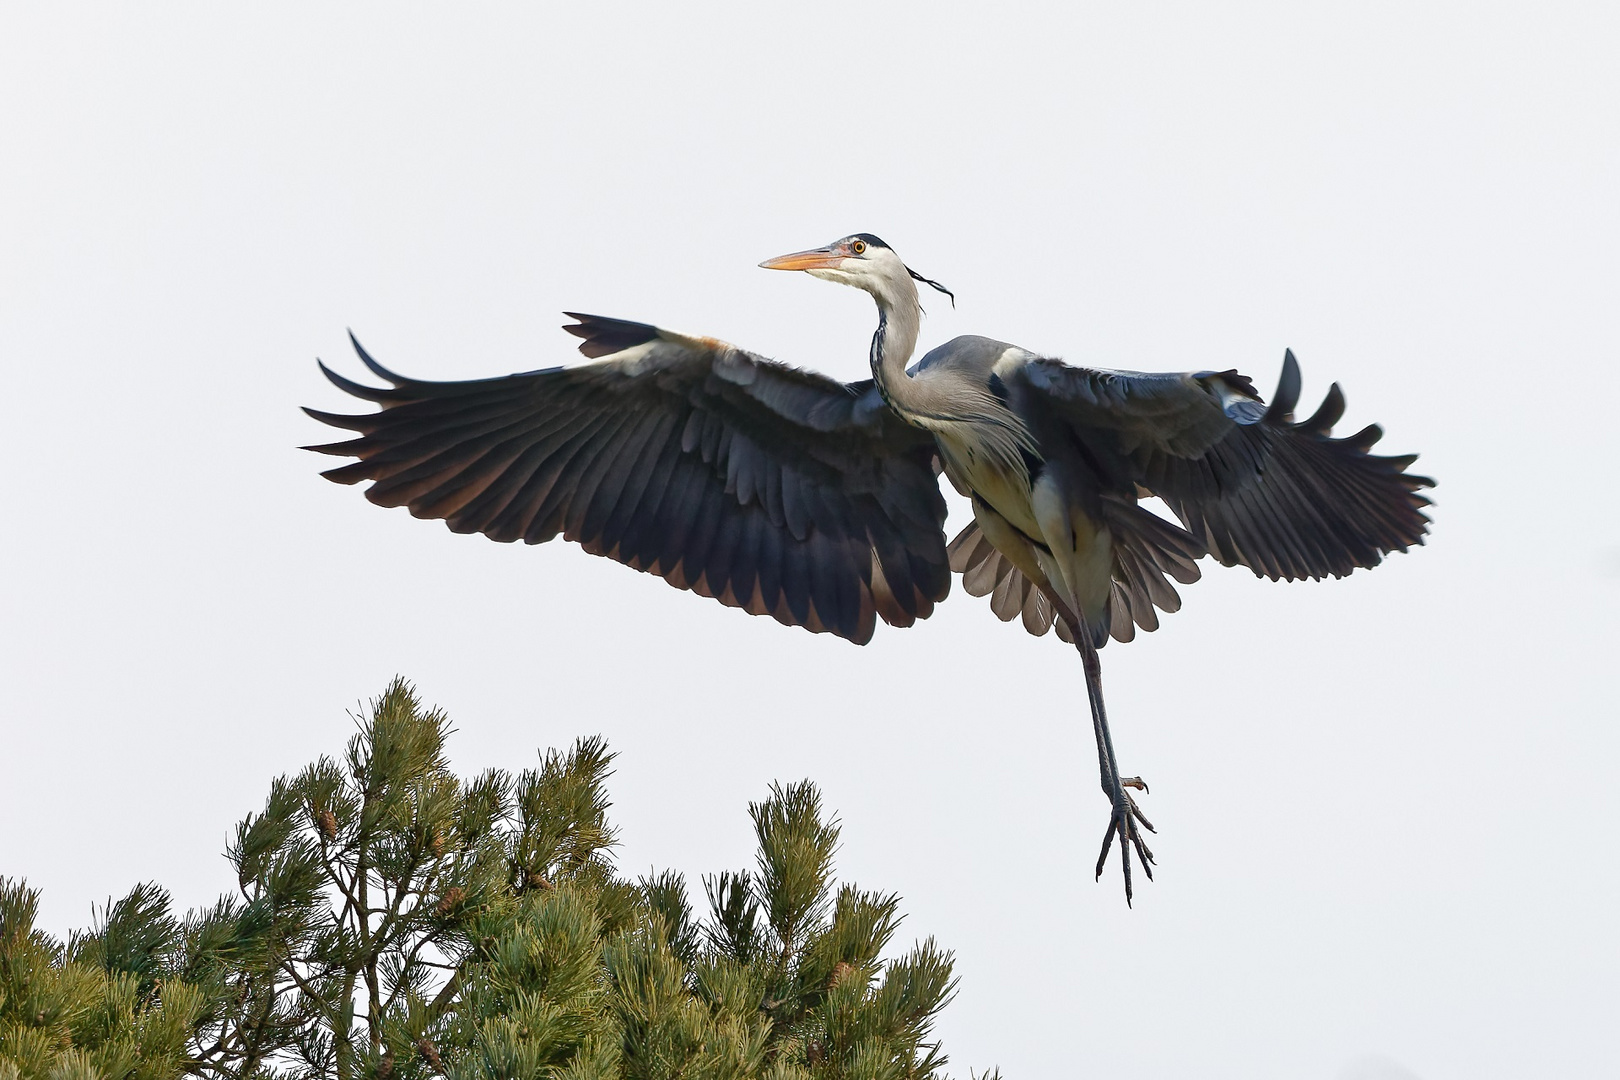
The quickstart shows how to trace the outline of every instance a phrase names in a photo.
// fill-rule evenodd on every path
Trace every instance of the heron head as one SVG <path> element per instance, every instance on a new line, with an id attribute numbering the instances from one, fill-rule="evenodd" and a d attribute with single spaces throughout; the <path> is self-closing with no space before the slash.
<path id="1" fill-rule="evenodd" d="M 804 271 L 815 277 L 856 287 L 868 292 L 881 302 L 897 304 L 908 295 L 914 305 L 916 296 L 914 281 L 921 281 L 954 298 L 944 287 L 911 271 L 884 241 L 870 233 L 857 233 L 822 247 L 794 253 L 767 260 L 758 265 L 768 269 Z"/>

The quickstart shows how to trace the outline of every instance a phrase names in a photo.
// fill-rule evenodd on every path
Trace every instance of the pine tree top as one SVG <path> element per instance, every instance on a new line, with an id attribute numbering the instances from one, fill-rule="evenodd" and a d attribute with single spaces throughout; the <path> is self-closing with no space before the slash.
<path id="1" fill-rule="evenodd" d="M 934 1019 L 955 992 L 951 954 L 929 939 L 892 956 L 900 898 L 835 882 L 832 870 L 840 830 L 809 781 L 775 786 L 749 809 L 757 841 L 756 867 L 703 877 L 706 911 L 695 913 L 683 875 L 670 870 L 631 881 L 616 870 L 606 785 L 614 758 L 600 738 L 583 738 L 516 774 L 494 769 L 466 781 L 453 775 L 444 752 L 450 721 L 397 679 L 365 712 L 341 759 L 323 757 L 297 775 L 274 779 L 263 809 L 239 823 L 228 853 L 240 888 L 210 908 L 174 917 L 166 891 L 145 883 L 96 914 L 95 925 L 62 944 L 34 928 L 38 895 L 22 883 L 0 878 L 0 1080 L 52 1077 L 413 1078 L 761 1078 L 795 1080 L 940 1077 L 946 1059 L 933 1035 Z"/>

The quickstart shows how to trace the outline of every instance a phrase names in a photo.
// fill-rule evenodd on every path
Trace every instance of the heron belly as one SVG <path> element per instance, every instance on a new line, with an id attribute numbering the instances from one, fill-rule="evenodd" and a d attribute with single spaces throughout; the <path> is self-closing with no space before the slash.
<path id="1" fill-rule="evenodd" d="M 1032 501 L 1032 493 L 1027 474 L 1013 471 L 945 433 L 936 431 L 936 439 L 948 477 L 959 491 L 970 492 L 989 505 L 1017 529 L 1033 539 L 1040 540 L 1041 536 Z"/>
<path id="2" fill-rule="evenodd" d="M 1032 507 L 1046 549 L 1038 554 L 1053 583 L 1062 582 L 1069 601 L 1092 628 L 1101 626 L 1106 617 L 1108 600 L 1112 586 L 1113 540 L 1111 530 L 1065 496 L 1059 485 L 1050 475 L 1045 475 L 1033 486 Z"/>
<path id="3" fill-rule="evenodd" d="M 1052 475 L 1044 473 L 1032 486 L 1024 476 L 997 466 L 983 456 L 971 454 L 945 437 L 937 437 L 947 474 L 958 489 L 971 492 L 1029 541 L 1029 550 L 1008 550 L 1020 545 L 1006 542 L 1004 525 L 980 521 L 985 537 L 1034 580 L 1044 579 L 1071 610 L 1079 612 L 1091 627 L 1102 625 L 1112 584 L 1113 547 L 1111 531 L 1068 499 Z M 1024 565 L 1032 551 L 1039 564 L 1041 575 L 1031 575 Z"/>

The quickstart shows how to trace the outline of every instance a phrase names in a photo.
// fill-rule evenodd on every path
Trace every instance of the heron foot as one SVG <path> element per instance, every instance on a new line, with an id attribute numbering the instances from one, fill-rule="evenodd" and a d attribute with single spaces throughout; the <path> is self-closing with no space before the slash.
<path id="1" fill-rule="evenodd" d="M 1096 865 L 1096 879 L 1100 879 L 1116 835 L 1119 835 L 1126 897 L 1129 907 L 1133 899 L 1131 852 L 1134 848 L 1148 879 L 1153 880 L 1154 856 L 1144 841 L 1138 825 L 1150 832 L 1156 832 L 1154 826 L 1143 814 L 1126 788 L 1133 788 L 1148 793 L 1148 786 L 1138 777 L 1120 778 L 1113 794 L 1113 804 L 1100 855 Z"/>

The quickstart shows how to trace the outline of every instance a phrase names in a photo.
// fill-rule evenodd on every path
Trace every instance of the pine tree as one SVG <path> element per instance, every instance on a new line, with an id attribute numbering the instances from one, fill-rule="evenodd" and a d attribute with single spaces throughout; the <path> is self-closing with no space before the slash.
<path id="1" fill-rule="evenodd" d="M 94 926 L 61 944 L 35 928 L 38 895 L 21 883 L 0 878 L 0 1079 L 165 1077 L 510 1080 L 732 1080 L 907 1080 L 940 1077 L 946 1058 L 932 1037 L 933 1020 L 955 992 L 951 955 L 928 939 L 897 959 L 882 959 L 900 923 L 899 897 L 835 885 L 832 864 L 840 833 L 810 782 L 774 786 L 750 811 L 758 844 L 757 867 L 704 878 L 707 913 L 694 915 L 684 878 L 674 871 L 628 881 L 614 868 L 606 786 L 614 757 L 599 738 L 586 738 L 516 775 L 495 769 L 464 782 L 451 773 L 444 753 L 449 721 L 398 679 L 370 707 L 340 761 L 324 757 L 296 776 L 275 779 L 263 810 L 240 823 L 228 853 L 240 889 L 209 908 L 176 919 L 163 889 L 144 883 L 97 914 Z"/>

